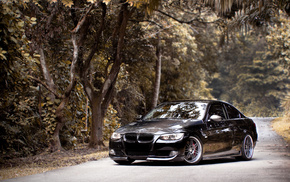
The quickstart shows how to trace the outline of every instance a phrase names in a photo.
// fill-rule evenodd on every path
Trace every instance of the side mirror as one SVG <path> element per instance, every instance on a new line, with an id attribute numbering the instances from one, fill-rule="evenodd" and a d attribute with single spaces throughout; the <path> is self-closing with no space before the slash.
<path id="1" fill-rule="evenodd" d="M 208 119 L 211 121 L 216 121 L 214 122 L 222 121 L 222 117 L 218 115 L 213 115 Z"/>

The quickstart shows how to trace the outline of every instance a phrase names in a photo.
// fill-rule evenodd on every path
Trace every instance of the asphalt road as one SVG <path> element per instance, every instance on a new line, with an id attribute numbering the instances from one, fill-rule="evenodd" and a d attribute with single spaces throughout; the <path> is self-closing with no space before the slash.
<path id="1" fill-rule="evenodd" d="M 255 149 L 254 155 L 252 161 L 237 161 L 234 159 L 224 159 L 203 161 L 200 165 L 189 165 L 170 163 L 157 163 L 138 161 L 130 165 L 124 166 L 118 165 L 108 158 L 79 165 L 55 170 L 39 174 L 23 177 L 6 180 L 3 181 L 12 182 L 12 181 L 21 182 L 190 182 L 196 181 L 199 182 L 220 182 L 218 181 L 227 182 L 244 182 L 290 182 L 290 154 L 289 147 L 287 147 L 282 138 L 272 131 L 270 124 L 271 118 L 253 118 L 258 127 L 259 140 Z"/>

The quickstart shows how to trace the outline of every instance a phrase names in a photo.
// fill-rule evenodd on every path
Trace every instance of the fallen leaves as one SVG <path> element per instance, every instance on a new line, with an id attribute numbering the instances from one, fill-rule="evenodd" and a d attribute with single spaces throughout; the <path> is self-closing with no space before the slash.
<path id="1" fill-rule="evenodd" d="M 79 164 L 100 159 L 103 158 L 108 157 L 108 151 L 106 147 L 102 151 L 95 149 L 90 149 L 87 144 L 82 144 L 78 146 L 74 150 L 64 151 L 58 151 L 53 153 L 45 152 L 41 154 L 34 156 L 23 158 L 19 158 L 11 159 L 3 161 L 0 161 L 0 180 L 30 175 L 34 174 L 41 173 L 55 169 Z"/>

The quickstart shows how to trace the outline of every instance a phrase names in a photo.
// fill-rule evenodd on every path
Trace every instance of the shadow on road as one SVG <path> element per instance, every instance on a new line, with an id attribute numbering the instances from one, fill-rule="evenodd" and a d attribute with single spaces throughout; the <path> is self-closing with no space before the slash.
<path id="1" fill-rule="evenodd" d="M 134 163 L 127 165 L 122 165 L 116 164 L 114 165 L 125 166 L 200 166 L 211 165 L 227 163 L 234 163 L 243 162 L 238 160 L 237 160 L 234 158 L 222 158 L 222 159 L 204 160 L 199 163 L 200 164 L 194 165 L 187 164 L 184 162 L 161 162 L 139 161 L 135 161 Z M 251 159 L 254 160 L 256 159 Z"/>

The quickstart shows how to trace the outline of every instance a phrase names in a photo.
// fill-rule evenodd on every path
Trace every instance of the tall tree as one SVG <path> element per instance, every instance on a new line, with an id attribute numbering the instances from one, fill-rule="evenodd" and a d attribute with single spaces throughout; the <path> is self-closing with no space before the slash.
<path id="1" fill-rule="evenodd" d="M 153 108 L 157 106 L 158 102 L 159 95 L 160 89 L 161 76 L 162 60 L 161 43 L 161 41 L 159 35 L 157 35 L 157 39 L 156 52 L 156 60 L 155 75 L 155 79 L 153 95 L 152 104 L 151 108 Z"/>
<path id="2" fill-rule="evenodd" d="M 80 76 L 86 92 L 91 104 L 92 112 L 92 124 L 90 140 L 90 147 L 99 147 L 103 145 L 103 120 L 106 112 L 115 92 L 115 86 L 122 63 L 124 62 L 122 52 L 124 48 L 124 43 L 127 26 L 129 19 L 138 6 L 143 4 L 147 5 L 147 1 L 133 2 L 121 0 L 117 2 L 111 2 L 107 4 L 103 3 L 100 3 L 102 13 L 98 28 L 96 28 L 96 32 L 93 36 L 95 42 L 89 50 L 89 54 L 85 57 L 83 53 L 80 64 Z M 92 82 L 88 79 L 88 75 L 91 74 L 91 65 L 93 65 L 93 60 L 97 58 L 95 54 L 99 54 L 98 60 L 99 59 L 106 63 L 105 69 L 101 73 L 103 76 L 103 81 L 99 82 Z M 105 59 L 100 56 L 101 51 L 107 46 L 109 48 L 108 52 L 111 53 Z M 148 1 L 149 10 L 156 6 L 157 1 Z M 83 20 L 88 23 L 90 18 L 87 13 Z M 112 27 L 106 26 L 105 21 L 111 25 Z M 109 17 L 107 14 L 107 10 L 111 10 Z M 112 13 L 118 12 L 117 17 L 116 14 L 111 14 Z M 104 35 L 109 37 L 101 37 Z M 111 8 L 106 7 L 111 5 Z M 103 32 L 106 28 L 106 33 Z"/>
<path id="3" fill-rule="evenodd" d="M 39 55 L 39 65 L 42 75 L 41 77 L 35 74 L 31 78 L 38 82 L 46 88 L 50 92 L 47 104 L 52 103 L 56 103 L 57 105 L 55 109 L 50 107 L 49 111 L 55 111 L 49 114 L 56 114 L 50 120 L 52 123 L 55 119 L 55 127 L 52 128 L 51 145 L 51 150 L 54 151 L 62 149 L 60 138 L 60 131 L 67 120 L 67 116 L 65 116 L 65 108 L 69 101 L 69 98 L 76 84 L 76 65 L 78 61 L 79 46 L 77 48 L 74 34 L 71 35 L 73 44 L 73 53 L 70 53 L 70 44 L 67 40 L 70 35 L 69 31 L 73 26 L 68 19 L 68 9 L 61 2 L 51 3 L 44 1 L 40 1 L 39 4 L 32 2 L 28 3 L 29 9 L 24 12 L 31 17 L 35 17 L 36 21 L 35 25 L 29 29 L 27 28 L 26 34 L 29 38 L 31 42 L 31 55 Z M 69 63 L 70 67 L 65 70 L 66 77 L 63 72 L 59 74 L 55 71 L 57 67 L 67 66 Z M 59 24 L 64 25 L 63 28 L 59 28 Z M 46 12 L 42 11 L 42 7 L 46 9 Z M 52 77 L 52 74 L 56 74 L 57 76 Z M 62 82 L 59 80 L 65 80 Z"/>
<path id="4" fill-rule="evenodd" d="M 214 23 L 217 19 L 209 9 L 204 6 L 201 2 L 172 1 L 168 2 L 163 1 L 160 7 L 148 21 L 144 26 L 148 32 L 148 36 L 153 43 L 151 45 L 158 45 L 158 36 L 160 37 L 161 41 L 160 45 L 162 49 L 162 70 L 160 94 L 160 100 L 186 99 L 201 98 L 211 98 L 209 91 L 206 91 L 205 79 L 207 74 L 215 71 L 215 60 L 217 45 L 216 43 L 210 47 L 203 48 L 198 46 L 202 36 L 206 31 L 212 31 Z M 203 51 L 207 51 L 207 54 L 203 54 Z M 208 46 L 213 43 L 209 43 Z M 206 55 L 208 59 L 205 59 Z"/>
<path id="5" fill-rule="evenodd" d="M 90 57 L 87 58 L 82 66 L 81 74 L 81 78 L 85 89 L 91 104 L 92 112 L 92 123 L 90 143 L 90 147 L 95 147 L 103 145 L 103 120 L 108 106 L 111 101 L 114 90 L 114 86 L 116 82 L 120 67 L 122 63 L 121 54 L 124 42 L 124 38 L 129 17 L 133 11 L 128 9 L 129 4 L 121 1 L 121 7 L 117 21 L 115 29 L 112 36 L 113 43 L 113 51 L 112 61 L 108 61 L 107 68 L 108 73 L 106 76 L 105 80 L 102 84 L 99 91 L 95 91 L 92 84 L 87 78 L 87 74 L 89 73 L 90 63 L 94 54 L 97 50 L 91 49 Z M 96 42 L 95 49 L 97 48 L 101 36 L 104 29 L 105 23 L 105 19 L 107 7 L 104 3 L 102 3 L 103 9 L 102 21 L 100 25 L 98 33 L 96 36 Z M 111 69 L 108 71 L 109 65 L 111 65 Z"/>
<path id="6" fill-rule="evenodd" d="M 66 121 L 64 114 L 65 105 L 68 103 L 70 95 L 76 83 L 76 65 L 78 65 L 79 74 L 86 92 L 91 104 L 92 112 L 92 122 L 90 146 L 95 147 L 102 144 L 103 137 L 102 133 L 104 117 L 114 92 L 114 88 L 121 65 L 123 61 L 121 56 L 122 52 L 127 24 L 130 16 L 136 7 L 144 4 L 149 13 L 154 8 L 159 1 L 139 1 L 141 2 L 113 1 L 89 1 L 88 3 L 81 1 L 64 1 L 45 0 L 38 2 L 34 1 L 30 2 L 31 8 L 26 14 L 30 13 L 30 16 L 35 16 L 37 21 L 36 26 L 33 27 L 27 35 L 30 39 L 32 43 L 32 54 L 38 53 L 40 60 L 40 67 L 42 71 L 43 79 L 37 78 L 33 78 L 47 88 L 50 92 L 49 102 L 53 104 L 55 100 L 59 100 L 57 109 L 55 111 L 56 126 L 53 132 L 51 147 L 53 151 L 61 149 L 61 145 L 59 137 L 59 132 Z M 67 54 L 71 57 L 69 75 L 66 81 L 68 84 L 64 90 L 62 86 L 57 86 L 51 73 L 54 68 L 50 65 L 53 64 L 53 56 L 59 53 L 63 52 L 62 48 L 56 49 L 54 47 L 65 44 L 69 45 L 67 40 L 70 35 L 73 46 L 73 52 Z M 97 89 L 94 88 L 95 83 L 86 78 L 91 73 L 92 61 L 96 59 L 95 54 L 99 54 L 106 45 L 110 47 L 106 67 L 102 74 L 104 75 L 104 82 L 97 86 Z M 113 21 L 108 25 L 112 25 L 108 29 L 110 33 L 104 34 L 105 23 L 107 11 L 107 5 L 112 4 L 111 15 L 107 21 Z M 45 48 L 50 46 L 51 50 L 55 50 L 54 55 Z M 115 16 L 119 5 L 119 16 Z M 84 9 L 86 11 L 76 11 L 76 8 Z M 57 25 L 61 24 L 66 25 L 61 28 Z M 45 8 L 48 14 L 40 8 Z M 100 10 L 100 15 L 99 13 L 93 10 Z M 109 29 L 114 26 L 114 30 Z M 86 34 L 89 30 L 90 35 Z M 93 18 L 95 16 L 101 19 Z M 67 32 L 72 29 L 71 33 Z M 101 37 L 104 35 L 109 37 Z M 90 52 L 87 55 L 86 51 Z M 61 89 L 62 94 L 59 94 Z M 93 43 L 90 38 L 94 41 Z"/>

